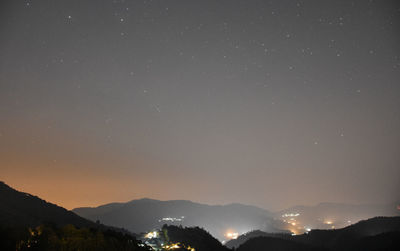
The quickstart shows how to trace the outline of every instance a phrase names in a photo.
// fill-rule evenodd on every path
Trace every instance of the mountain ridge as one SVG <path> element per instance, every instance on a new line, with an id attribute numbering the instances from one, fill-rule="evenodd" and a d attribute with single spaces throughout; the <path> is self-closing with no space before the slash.
<path id="1" fill-rule="evenodd" d="M 254 228 L 259 228 L 274 232 L 282 230 L 274 227 L 273 213 L 264 209 L 258 207 L 236 203 L 232 203 L 224 205 L 211 205 L 199 203 L 188 200 L 170 200 L 164 201 L 145 198 L 144 199 L 132 200 L 125 203 L 112 203 L 106 204 L 96 207 L 88 207 L 76 208 L 71 210 L 79 215 L 94 221 L 98 220 L 105 224 L 125 228 L 133 232 L 142 232 L 149 231 L 154 228 L 160 228 L 164 223 L 187 226 L 198 226 L 203 227 L 219 239 L 224 239 L 225 232 L 229 229 L 233 229 L 240 232 L 248 231 Z"/>

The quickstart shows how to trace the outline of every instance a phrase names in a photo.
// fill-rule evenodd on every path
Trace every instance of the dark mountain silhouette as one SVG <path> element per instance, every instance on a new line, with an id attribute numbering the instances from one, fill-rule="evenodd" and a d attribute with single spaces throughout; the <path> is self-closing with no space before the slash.
<path id="1" fill-rule="evenodd" d="M 108 229 L 94 228 L 88 228 L 84 227 L 78 228 L 73 225 L 69 224 L 62 227 L 51 224 L 43 224 L 34 228 L 12 227 L 4 227 L 0 226 L 0 250 L 4 251 L 11 250 L 69 250 L 113 250 L 117 251 L 121 250 L 140 251 L 150 251 L 151 249 L 138 241 L 132 235 Z"/>
<path id="2" fill-rule="evenodd" d="M 248 240 L 237 249 L 239 251 L 262 250 L 350 250 L 398 250 L 400 239 L 398 239 L 400 231 L 400 217 L 376 217 L 371 219 L 359 222 L 346 228 L 334 230 L 313 230 L 307 234 L 297 236 L 281 235 L 277 237 L 271 237 L 267 236 L 257 237 Z"/>
<path id="3" fill-rule="evenodd" d="M 47 202 L 33 195 L 15 190 L 4 183 L 0 181 L 0 250 L 91 250 L 150 250 L 144 246 L 140 246 L 134 235 L 129 233 L 125 230 L 94 223 L 77 215 L 74 213 L 56 205 Z"/>
<path id="4" fill-rule="evenodd" d="M 224 235 L 228 229 L 242 233 L 255 229 L 259 229 L 270 232 L 281 232 L 275 226 L 279 226 L 280 222 L 274 220 L 271 213 L 261 208 L 239 204 L 219 205 L 206 205 L 182 200 L 164 201 L 145 199 L 131 201 L 126 203 L 114 203 L 101 206 L 94 208 L 79 208 L 72 210 L 76 213 L 81 216 L 94 221 L 98 220 L 105 224 L 124 228 L 137 233 L 151 230 L 155 228 L 161 228 L 163 224 L 189 226 L 197 226 L 202 227 L 220 240 L 224 240 Z"/>
<path id="5" fill-rule="evenodd" d="M 150 230 L 159 226 L 167 243 L 179 243 L 180 249 L 191 247 L 198 251 L 224 251 L 229 250 L 205 230 L 197 226 L 204 226 L 217 232 L 216 236 L 222 236 L 227 229 L 235 229 L 239 231 L 250 228 L 274 229 L 279 223 L 274 221 L 270 212 L 256 207 L 234 204 L 222 206 L 215 206 L 205 205 L 188 201 L 161 201 L 145 199 L 123 203 L 114 203 L 95 208 L 82 208 L 74 210 L 89 218 L 98 219 L 105 223 L 114 221 L 113 225 L 130 229 L 137 229 Z M 23 250 L 27 249 L 46 250 L 149 250 L 132 235 L 120 229 L 110 227 L 87 220 L 63 208 L 45 201 L 35 196 L 15 190 L 0 181 L 0 250 Z M 283 233 L 268 233 L 260 231 L 249 232 L 235 240 L 228 242 L 228 247 L 238 247 L 238 251 L 259 250 L 307 250 L 354 251 L 397 250 L 400 245 L 400 217 L 377 217 L 365 220 L 341 229 L 327 230 L 313 230 L 305 234 L 294 236 Z M 176 225 L 196 226 L 197 227 L 185 227 Z M 174 224 L 168 226 L 165 222 Z"/>
<path id="6" fill-rule="evenodd" d="M 356 251 L 367 251 L 390 250 L 398 250 L 400 246 L 400 231 L 395 231 L 397 232 L 390 232 L 379 234 L 374 236 L 364 237 L 358 240 L 351 244 L 343 250 Z"/>
<path id="7" fill-rule="evenodd" d="M 330 229 L 333 225 L 337 228 L 342 228 L 357 222 L 379 216 L 400 216 L 400 211 L 396 208 L 399 203 L 383 204 L 368 204 L 356 205 L 340 203 L 321 203 L 314 206 L 295 206 L 275 213 L 275 217 L 277 218 L 286 219 L 281 217 L 286 214 L 300 214 L 294 218 L 302 225 L 306 225 L 313 229 Z M 332 224 L 327 224 L 328 220 Z"/>
<path id="8" fill-rule="evenodd" d="M 229 251 L 230 249 L 224 246 L 216 239 L 206 231 L 198 227 L 189 227 L 191 228 L 186 227 L 169 225 L 170 226 L 164 225 L 162 229 L 163 233 L 165 234 L 165 238 L 172 243 L 180 243 L 181 246 L 194 248 L 197 251 Z"/>
<path id="9" fill-rule="evenodd" d="M 359 241 L 363 238 L 376 236 L 380 234 L 400 231 L 400 217 L 376 217 L 368 220 L 364 220 L 352 225 L 345 228 L 334 230 L 314 230 L 306 234 L 301 235 L 292 237 L 294 239 L 306 243 L 311 243 L 315 245 L 326 247 L 335 250 L 343 250 Z"/>
<path id="10" fill-rule="evenodd" d="M 3 182 L 0 182 L 0 225 L 5 226 L 17 226 L 21 227 L 28 226 L 36 226 L 45 223 L 50 223 L 62 226 L 68 224 L 72 224 L 78 227 L 91 227 L 96 225 L 95 223 L 81 217 L 72 212 L 27 193 L 20 192 L 10 187 Z"/>
<path id="11" fill-rule="evenodd" d="M 265 236 L 261 237 L 256 237 L 246 242 L 239 247 L 236 251 L 271 251 L 327 251 L 329 250 L 321 247 L 315 247 L 311 245 L 297 242 L 292 240 L 283 239 Z"/>

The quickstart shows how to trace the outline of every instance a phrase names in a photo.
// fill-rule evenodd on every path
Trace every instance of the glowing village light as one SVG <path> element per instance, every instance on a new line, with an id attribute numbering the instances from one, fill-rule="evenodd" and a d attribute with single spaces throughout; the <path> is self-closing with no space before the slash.
<path id="1" fill-rule="evenodd" d="M 170 248 L 175 249 L 180 248 L 179 244 L 172 244 L 174 245 L 170 246 Z"/>
<path id="2" fill-rule="evenodd" d="M 153 231 L 148 233 L 145 235 L 145 238 L 150 239 L 159 237 L 158 236 L 158 232 L 157 231 Z"/>
<path id="3" fill-rule="evenodd" d="M 237 239 L 239 235 L 237 232 L 228 232 L 224 235 L 229 239 Z"/>
<path id="4" fill-rule="evenodd" d="M 181 248 L 179 243 L 172 243 L 174 244 L 170 244 L 163 247 L 164 249 L 168 250 L 177 249 Z"/>

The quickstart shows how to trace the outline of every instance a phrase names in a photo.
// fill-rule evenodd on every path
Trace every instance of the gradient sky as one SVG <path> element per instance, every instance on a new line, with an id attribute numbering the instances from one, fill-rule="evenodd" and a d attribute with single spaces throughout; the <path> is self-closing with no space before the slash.
<path id="1" fill-rule="evenodd" d="M 148 197 L 159 199 L 185 199 L 214 204 L 237 202 L 251 204 L 274 210 L 298 204 L 312 204 L 324 201 L 356 203 L 387 203 L 400 198 L 400 1 L 288 1 L 160 0 L 156 1 L 112 0 L 3 0 L 0 4 L 0 179 L 12 186 L 68 208 Z"/>

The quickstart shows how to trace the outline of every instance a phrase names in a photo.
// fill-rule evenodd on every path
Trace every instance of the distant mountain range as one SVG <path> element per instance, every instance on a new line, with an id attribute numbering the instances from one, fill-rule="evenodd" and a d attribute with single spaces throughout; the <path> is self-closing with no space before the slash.
<path id="1" fill-rule="evenodd" d="M 362 220 L 378 216 L 395 216 L 400 215 L 400 211 L 396 208 L 396 204 L 384 205 L 354 205 L 335 203 L 321 203 L 315 206 L 297 206 L 274 213 L 257 207 L 240 204 L 216 205 L 208 205 L 182 200 L 162 201 L 145 198 L 124 203 L 111 203 L 96 207 L 85 207 L 73 209 L 76 214 L 93 221 L 99 221 L 107 225 L 124 228 L 136 233 L 148 231 L 160 227 L 164 224 L 188 226 L 199 226 L 204 228 L 221 241 L 230 239 L 225 236 L 228 231 L 241 234 L 254 230 L 259 230 L 270 233 L 292 232 L 298 234 L 306 232 L 312 229 L 324 229 L 341 228 Z"/>
<path id="2" fill-rule="evenodd" d="M 275 213 L 275 218 L 280 219 L 290 224 L 294 222 L 296 226 L 300 226 L 304 229 L 299 232 L 306 231 L 306 228 L 313 229 L 323 229 L 342 228 L 357 222 L 363 220 L 378 216 L 400 216 L 400 210 L 396 207 L 400 203 L 384 204 L 367 204 L 355 205 L 340 203 L 321 203 L 314 206 L 295 206 Z"/>
<path id="3" fill-rule="evenodd" d="M 255 236 L 249 239 L 242 239 L 244 242 L 236 249 L 237 251 L 270 250 L 279 250 L 283 251 L 288 250 L 327 250 L 334 251 L 339 250 L 347 251 L 361 250 L 365 251 L 380 250 L 397 250 L 400 245 L 400 217 L 376 217 L 371 219 L 359 222 L 355 224 L 342 229 L 332 230 L 313 230 L 309 233 L 296 236 L 283 235 L 276 237 L 266 236 L 261 234 L 257 237 Z"/>
<path id="4" fill-rule="evenodd" d="M 132 200 L 126 203 L 113 203 L 93 208 L 86 207 L 73 209 L 73 212 L 81 216 L 94 221 L 98 220 L 104 224 L 124 228 L 137 233 L 143 232 L 158 228 L 165 224 L 173 225 L 192 226 L 199 226 L 204 228 L 214 236 L 221 240 L 227 239 L 224 236 L 228 231 L 242 233 L 255 229 L 259 229 L 269 232 L 280 232 L 281 221 L 274 220 L 272 212 L 256 207 L 239 204 L 219 205 L 208 205 L 181 200 L 167 201 L 163 201 L 148 199 Z"/>

